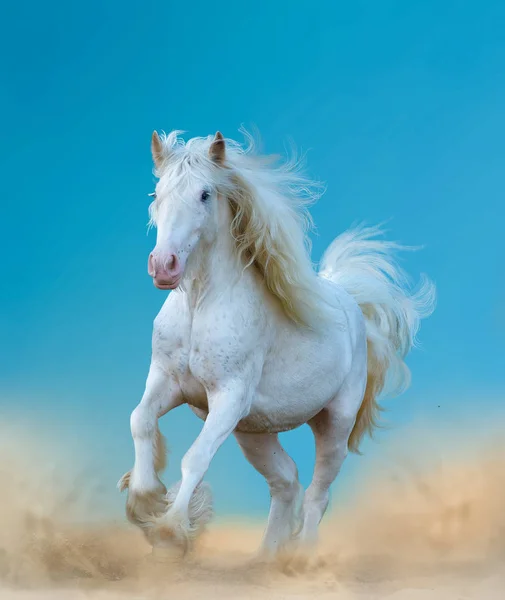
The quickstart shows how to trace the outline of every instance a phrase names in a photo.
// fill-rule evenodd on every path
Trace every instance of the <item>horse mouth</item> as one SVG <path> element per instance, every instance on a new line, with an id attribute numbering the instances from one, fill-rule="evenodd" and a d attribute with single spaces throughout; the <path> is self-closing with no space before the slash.
<path id="1" fill-rule="evenodd" d="M 153 278 L 153 283 L 156 288 L 162 290 L 173 290 L 177 288 L 179 286 L 181 278 L 180 277 L 176 279 L 171 281 L 159 280 L 155 280 L 157 279 Z"/>

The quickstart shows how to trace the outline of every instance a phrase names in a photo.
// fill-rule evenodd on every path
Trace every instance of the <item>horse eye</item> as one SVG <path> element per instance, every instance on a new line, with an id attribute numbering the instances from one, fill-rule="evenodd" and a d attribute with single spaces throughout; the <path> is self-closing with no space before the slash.
<path id="1" fill-rule="evenodd" d="M 151 192 L 153 193 L 148 194 L 148 197 L 153 198 L 151 199 L 156 200 L 156 192 Z"/>
<path id="2" fill-rule="evenodd" d="M 208 200 L 210 196 L 210 192 L 206 190 L 203 190 L 201 194 L 201 201 L 204 202 Z"/>

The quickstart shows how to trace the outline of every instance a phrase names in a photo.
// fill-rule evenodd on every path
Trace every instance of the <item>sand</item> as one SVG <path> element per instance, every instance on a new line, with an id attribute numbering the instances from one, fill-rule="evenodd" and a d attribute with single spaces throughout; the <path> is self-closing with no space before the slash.
<path id="1" fill-rule="evenodd" d="M 4 431 L 0 450 L 2 486 L 0 505 L 0 600 L 117 599 L 267 599 L 314 598 L 416 600 L 432 599 L 449 600 L 496 600 L 505 598 L 505 448 L 495 444 L 464 453 L 452 452 L 455 457 L 427 465 L 375 470 L 375 474 L 365 477 L 352 502 L 334 509 L 322 526 L 320 552 L 306 568 L 287 559 L 270 567 L 252 564 L 251 559 L 261 537 L 263 524 L 224 521 L 209 528 L 191 555 L 182 562 L 171 562 L 152 555 L 141 534 L 121 520 L 107 522 L 87 519 L 82 480 L 75 482 L 64 468 L 35 469 L 32 456 L 40 457 L 42 443 L 32 437 L 27 442 L 21 434 L 9 435 Z"/>

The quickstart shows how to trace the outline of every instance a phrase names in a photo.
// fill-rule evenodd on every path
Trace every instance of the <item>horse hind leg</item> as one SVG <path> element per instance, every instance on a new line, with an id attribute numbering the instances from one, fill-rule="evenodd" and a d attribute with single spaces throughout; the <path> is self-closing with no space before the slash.
<path id="1" fill-rule="evenodd" d="M 366 376 L 345 383 L 335 398 L 331 401 L 329 405 L 308 422 L 315 438 L 316 454 L 316 461 L 312 480 L 305 494 L 303 506 L 303 525 L 297 539 L 298 554 L 306 558 L 312 554 L 318 539 L 318 527 L 328 507 L 330 487 L 337 476 L 348 453 L 348 441 L 356 419 L 356 415 L 363 398 L 366 381 Z"/>
<path id="2" fill-rule="evenodd" d="M 280 444 L 277 434 L 254 434 L 235 432 L 235 436 L 246 458 L 265 478 L 269 486 L 271 497 L 271 503 L 267 527 L 262 542 L 258 558 L 265 560 L 274 559 L 291 541 L 295 532 L 300 525 L 300 512 L 303 489 L 298 480 L 298 473 L 296 465 Z"/>

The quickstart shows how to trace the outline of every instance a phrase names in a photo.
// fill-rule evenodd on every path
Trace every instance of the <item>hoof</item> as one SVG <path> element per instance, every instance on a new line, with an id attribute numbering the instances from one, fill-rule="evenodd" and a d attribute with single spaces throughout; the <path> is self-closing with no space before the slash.
<path id="1" fill-rule="evenodd" d="M 165 487 L 160 483 L 158 489 L 146 492 L 139 493 L 130 489 L 126 505 L 126 513 L 127 517 L 130 522 L 143 528 L 151 525 L 155 520 L 166 512 L 168 505 Z"/>
<path id="2" fill-rule="evenodd" d="M 188 535 L 189 539 L 194 539 L 206 526 L 212 518 L 213 512 L 212 493 L 209 485 L 205 483 L 201 483 L 196 488 L 191 498 L 188 509 L 188 516 L 189 520 Z M 180 486 L 180 481 L 169 489 L 166 495 L 168 506 L 172 506 L 179 490 Z"/>
<path id="3" fill-rule="evenodd" d="M 187 514 L 174 511 L 173 506 L 180 486 L 180 482 L 168 490 L 165 499 L 167 509 L 145 524 L 144 530 L 148 541 L 154 548 L 178 548 L 181 554 L 185 555 L 192 547 L 195 540 L 205 527 L 212 517 L 212 500 L 209 486 L 201 483 L 195 490 L 189 504 Z"/>
<path id="4" fill-rule="evenodd" d="M 153 520 L 145 530 L 145 534 L 148 541 L 153 547 L 153 553 L 158 556 L 163 557 L 170 557 L 181 558 L 187 554 L 191 547 L 192 539 L 190 535 L 190 525 L 178 514 L 170 510 Z"/>

